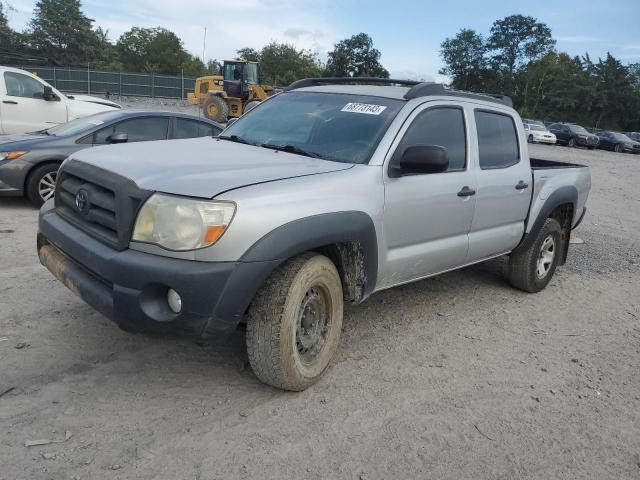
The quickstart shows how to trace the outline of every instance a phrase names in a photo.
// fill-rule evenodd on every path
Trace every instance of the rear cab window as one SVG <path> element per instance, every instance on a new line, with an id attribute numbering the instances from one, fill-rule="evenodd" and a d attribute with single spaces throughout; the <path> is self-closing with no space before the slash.
<path id="1" fill-rule="evenodd" d="M 519 140 L 518 134 L 514 120 L 510 115 L 488 110 L 477 110 L 474 112 L 478 138 L 479 159 L 480 169 L 491 169 L 506 168 L 514 165 L 518 163 L 520 159 Z"/>

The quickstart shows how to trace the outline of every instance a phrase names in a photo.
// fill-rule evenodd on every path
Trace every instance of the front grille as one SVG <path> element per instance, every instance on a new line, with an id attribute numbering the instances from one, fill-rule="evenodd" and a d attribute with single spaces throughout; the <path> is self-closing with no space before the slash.
<path id="1" fill-rule="evenodd" d="M 55 198 L 56 212 L 68 221 L 95 238 L 112 247 L 119 250 L 127 248 L 137 213 L 141 205 L 152 192 L 140 189 L 129 179 L 100 168 L 74 160 L 68 160 L 60 170 L 58 174 Z"/>

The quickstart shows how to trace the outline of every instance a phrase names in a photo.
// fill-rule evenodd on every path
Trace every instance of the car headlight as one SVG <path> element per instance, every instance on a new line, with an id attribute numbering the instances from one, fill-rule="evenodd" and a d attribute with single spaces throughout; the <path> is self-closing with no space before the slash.
<path id="1" fill-rule="evenodd" d="M 212 245 L 220 239 L 230 224 L 235 212 L 235 204 L 230 202 L 199 200 L 156 193 L 147 200 L 138 214 L 132 236 L 132 241 L 155 244 L 169 250 L 183 251 L 194 250 Z"/>
<path id="2" fill-rule="evenodd" d="M 18 158 L 22 156 L 28 152 L 26 151 L 5 151 L 7 152 L 0 151 L 0 161 L 3 160 L 13 160 Z"/>

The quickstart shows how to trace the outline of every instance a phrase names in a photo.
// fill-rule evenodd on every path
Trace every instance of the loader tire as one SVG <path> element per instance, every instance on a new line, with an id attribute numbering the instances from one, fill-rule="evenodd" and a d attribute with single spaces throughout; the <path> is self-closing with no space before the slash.
<path id="1" fill-rule="evenodd" d="M 216 95 L 211 95 L 203 102 L 203 111 L 205 116 L 211 120 L 217 121 L 222 123 L 227 121 L 228 115 L 228 108 L 227 104 L 224 99 L 220 96 Z"/>

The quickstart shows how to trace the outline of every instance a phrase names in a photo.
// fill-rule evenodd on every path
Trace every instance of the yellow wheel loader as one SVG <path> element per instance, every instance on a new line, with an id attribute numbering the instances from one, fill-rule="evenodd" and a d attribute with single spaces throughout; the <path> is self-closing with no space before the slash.
<path id="1" fill-rule="evenodd" d="M 237 61 L 223 61 L 223 76 L 208 76 L 196 78 L 195 91 L 187 93 L 189 103 L 200 106 L 205 116 L 213 121 L 225 122 L 230 118 L 237 118 L 254 107 L 261 101 L 274 93 L 273 87 L 258 84 L 258 62 Z"/>

